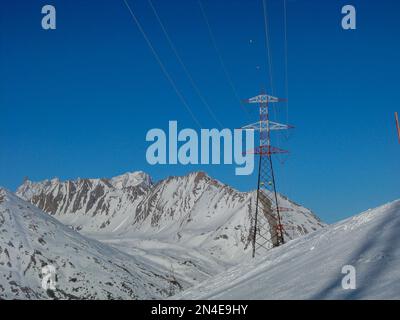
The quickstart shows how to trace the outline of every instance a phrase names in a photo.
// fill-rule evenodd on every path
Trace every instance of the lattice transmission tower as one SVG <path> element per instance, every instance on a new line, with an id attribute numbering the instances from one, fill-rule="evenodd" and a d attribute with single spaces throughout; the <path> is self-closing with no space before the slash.
<path id="1" fill-rule="evenodd" d="M 278 130 L 286 130 L 294 127 L 271 121 L 269 113 L 270 104 L 285 101 L 285 100 L 262 93 L 244 101 L 246 103 L 259 105 L 259 121 L 245 126 L 241 129 L 251 129 L 259 132 L 259 144 L 254 150 L 246 151 L 259 155 L 258 175 L 256 205 L 252 216 L 253 220 L 250 236 L 252 240 L 253 258 L 256 253 L 256 249 L 262 248 L 267 249 L 271 247 L 277 247 L 285 242 L 284 231 L 281 214 L 285 211 L 288 211 L 292 209 L 280 207 L 277 195 L 272 155 L 287 153 L 289 152 L 276 147 L 271 146 L 271 131 Z"/>

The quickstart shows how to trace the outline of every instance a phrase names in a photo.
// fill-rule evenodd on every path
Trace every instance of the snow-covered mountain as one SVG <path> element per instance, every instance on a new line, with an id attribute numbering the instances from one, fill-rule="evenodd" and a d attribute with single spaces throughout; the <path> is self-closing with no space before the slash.
<path id="1" fill-rule="evenodd" d="M 135 172 L 108 179 L 80 179 L 73 181 L 60 181 L 56 179 L 35 183 L 28 180 L 18 188 L 17 195 L 29 201 L 47 213 L 52 215 L 65 224 L 69 225 L 87 235 L 118 246 L 117 238 L 125 243 L 124 248 L 129 247 L 126 243 L 127 239 L 131 239 L 135 246 L 148 248 L 167 243 L 195 249 L 217 259 L 232 262 L 248 254 L 250 250 L 249 232 L 251 228 L 256 196 L 255 192 L 240 192 L 200 172 L 196 172 L 180 177 L 169 177 L 153 185 L 149 176 L 142 172 Z M 316 230 L 324 226 L 311 211 L 292 202 L 280 195 L 280 205 L 293 209 L 284 215 L 283 223 L 288 226 L 286 237 L 292 239 Z M 153 244 L 149 244 L 150 239 Z"/>
<path id="2" fill-rule="evenodd" d="M 134 257 L 97 241 L 85 237 L 69 228 L 31 204 L 5 190 L 0 188 L 0 299 L 47 299 L 51 298 L 72 299 L 149 299 L 166 297 L 173 287 L 179 288 L 180 284 L 155 268 L 140 257 Z M 41 285 L 42 279 L 42 268 L 51 264 L 56 269 L 56 291 L 44 290 Z"/>
<path id="3" fill-rule="evenodd" d="M 16 194 L 25 200 L 29 201 L 41 209 L 45 212 L 55 216 L 60 220 L 75 227 L 79 230 L 100 232 L 105 231 L 114 231 L 124 219 L 131 217 L 137 205 L 143 198 L 151 186 L 151 181 L 149 176 L 142 172 L 136 172 L 126 174 L 109 179 L 79 179 L 71 181 L 61 181 L 57 178 L 36 183 L 26 180 L 18 189 Z"/>
<path id="4" fill-rule="evenodd" d="M 393 202 L 353 217 L 286 244 L 269 252 L 263 257 L 243 263 L 223 273 L 187 290 L 172 298 L 195 299 L 400 299 L 400 199 Z M 343 289 L 342 280 L 349 271 L 346 268 L 342 274 L 342 268 L 347 265 L 353 266 L 355 270 L 355 289 Z"/>

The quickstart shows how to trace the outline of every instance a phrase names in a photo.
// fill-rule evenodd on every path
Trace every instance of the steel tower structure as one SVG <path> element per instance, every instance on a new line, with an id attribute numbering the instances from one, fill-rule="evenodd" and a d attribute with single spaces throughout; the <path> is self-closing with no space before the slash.
<path id="1" fill-rule="evenodd" d="M 253 223 L 250 235 L 252 240 L 253 256 L 254 257 L 258 248 L 267 248 L 279 246 L 285 242 L 284 235 L 284 230 L 282 222 L 281 213 L 290 210 L 279 206 L 275 180 L 272 155 L 277 154 L 288 153 L 288 151 L 273 147 L 271 143 L 271 131 L 278 130 L 286 130 L 292 128 L 291 126 L 271 121 L 269 113 L 270 104 L 285 101 L 285 100 L 262 93 L 259 95 L 246 100 L 245 103 L 254 104 L 258 104 L 259 108 L 259 121 L 245 126 L 241 129 L 254 130 L 259 131 L 259 145 L 253 150 L 247 151 L 259 155 L 257 193 L 255 211 L 253 218 Z"/>

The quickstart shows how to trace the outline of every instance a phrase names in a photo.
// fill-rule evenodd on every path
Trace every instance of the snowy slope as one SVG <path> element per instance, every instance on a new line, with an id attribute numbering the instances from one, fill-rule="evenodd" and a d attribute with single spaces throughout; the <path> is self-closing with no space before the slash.
<path id="1" fill-rule="evenodd" d="M 179 288 L 180 283 L 173 283 L 149 263 L 145 263 L 143 259 L 135 258 L 97 241 L 89 239 L 70 229 L 32 205 L 22 200 L 8 191 L 0 188 L 0 299 L 44 299 L 54 297 L 64 299 L 144 299 L 161 298 L 166 297 L 171 286 Z M 52 265 L 56 268 L 57 284 L 57 290 L 52 293 L 41 288 L 42 268 L 47 265 Z"/>
<path id="2" fill-rule="evenodd" d="M 302 238 L 292 241 L 281 247 L 272 250 L 264 256 L 235 267 L 197 286 L 193 287 L 174 297 L 184 299 L 400 299 L 400 199 L 323 229 Z M 353 265 L 356 269 L 356 290 L 346 290 L 342 289 L 341 283 L 344 276 L 341 272 L 344 265 Z"/>

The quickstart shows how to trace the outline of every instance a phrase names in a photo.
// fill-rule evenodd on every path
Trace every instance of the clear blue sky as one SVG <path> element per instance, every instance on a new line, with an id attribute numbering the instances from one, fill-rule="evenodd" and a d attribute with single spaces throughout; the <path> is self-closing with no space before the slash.
<path id="1" fill-rule="evenodd" d="M 257 176 L 237 177 L 232 166 L 150 166 L 145 162 L 146 132 L 153 127 L 167 128 L 168 120 L 177 120 L 181 128 L 196 126 L 165 77 L 121 0 L 52 1 L 34 1 L 8 0 L 1 3 L 0 25 L 0 185 L 15 190 L 25 175 L 36 181 L 56 176 L 62 179 L 81 177 L 108 177 L 128 171 L 141 170 L 148 172 L 155 180 L 196 170 L 204 170 L 212 176 L 241 190 L 254 189 Z M 283 164 L 277 163 L 278 189 L 295 201 L 312 209 L 325 221 L 332 222 L 386 202 L 399 198 L 399 182 L 400 146 L 396 142 L 393 112 L 399 111 L 400 3 L 393 0 L 347 1 L 287 0 L 288 42 L 289 122 L 296 126 L 288 140 L 281 136 L 275 144 L 292 152 Z M 213 46 L 196 0 L 180 1 L 152 0 L 183 60 L 213 111 L 225 127 L 234 128 L 258 119 L 256 111 L 250 107 L 250 117 L 244 113 L 229 85 Z M 270 87 L 266 66 L 262 0 L 202 0 L 222 57 L 239 96 L 244 99 L 257 94 L 261 86 Z M 164 36 L 146 0 L 128 0 L 173 79 L 204 127 L 211 128 L 216 125 L 190 84 Z M 268 7 L 275 94 L 285 98 L 284 73 L 283 1 L 268 0 Z M 57 31 L 41 30 L 41 6 L 52 3 L 57 8 Z M 341 27 L 341 6 L 352 3 L 357 9 L 357 31 L 344 31 Z M 286 105 L 276 115 L 277 120 L 286 122 Z"/>

